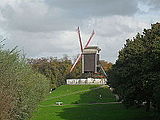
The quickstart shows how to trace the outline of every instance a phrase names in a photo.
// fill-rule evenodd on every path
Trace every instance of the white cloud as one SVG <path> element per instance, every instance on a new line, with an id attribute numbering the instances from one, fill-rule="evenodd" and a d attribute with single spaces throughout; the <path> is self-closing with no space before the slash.
<path id="1" fill-rule="evenodd" d="M 31 32 L 43 32 L 50 31 L 65 30 L 72 29 L 76 23 L 81 25 L 81 21 L 88 18 L 88 17 L 99 16 L 99 17 L 107 15 L 133 15 L 138 9 L 137 4 L 137 0 L 134 1 L 124 0 L 119 1 L 115 0 L 102 0 L 98 1 L 94 0 L 86 0 L 88 1 L 80 0 L 66 0 L 68 1 L 62 0 L 54 0 L 50 1 L 44 0 L 13 0 L 14 1 L 6 0 L 1 0 L 3 1 L 1 6 L 1 14 L 3 15 L 3 19 L 5 19 L 6 20 L 2 22 L 4 26 L 1 26 L 5 29 L 8 29 L 24 31 Z"/>
<path id="2" fill-rule="evenodd" d="M 38 57 L 42 55 L 43 56 L 47 57 L 51 55 L 55 57 L 57 56 L 60 57 L 64 55 L 65 54 L 70 54 L 68 55 L 77 54 L 79 51 L 79 47 L 77 51 L 77 46 L 78 41 L 77 40 L 77 36 L 76 32 L 63 31 L 59 32 L 41 33 L 40 32 L 36 33 L 27 32 L 17 31 L 13 31 L 12 33 L 11 31 L 7 41 L 6 42 L 7 47 L 13 48 L 13 47 L 17 45 L 19 48 L 20 49 L 25 51 L 26 54 L 27 52 L 27 57 Z M 74 50 L 76 51 L 73 51 Z"/>
<path id="3" fill-rule="evenodd" d="M 144 28 L 149 28 L 150 25 L 145 21 L 140 20 L 134 17 L 124 16 L 119 16 L 115 15 L 117 16 L 112 16 L 100 18 L 93 18 L 87 22 L 85 22 L 84 26 L 85 26 L 89 25 L 87 30 L 85 31 L 87 32 L 88 29 L 96 28 L 95 31 L 96 31 L 96 35 L 94 41 L 92 41 L 92 44 L 96 44 L 100 46 L 102 50 L 102 58 L 113 62 L 116 60 L 118 53 L 118 52 L 123 46 L 127 38 L 133 38 L 139 31 L 140 33 L 142 32 Z"/>
<path id="4" fill-rule="evenodd" d="M 1 8 L 1 16 L 3 16 L 3 20 L 4 19 L 2 23 L 3 24 L 2 27 L 7 30 L 15 30 L 31 32 L 42 32 L 55 30 L 60 29 L 64 28 L 63 27 L 60 23 L 62 23 L 59 21 L 64 21 L 60 19 L 63 14 L 64 11 L 59 8 L 54 7 L 52 8 L 52 12 L 51 14 L 50 10 L 46 4 L 40 1 L 29 2 L 23 1 L 24 2 L 19 2 L 16 4 L 7 4 Z M 60 28 L 57 27 L 59 26 Z"/>
<path id="5" fill-rule="evenodd" d="M 109 61 L 113 62 L 117 59 L 118 51 L 122 48 L 124 43 L 126 39 L 131 38 L 135 36 L 137 32 L 142 32 L 143 29 L 149 27 L 151 23 L 160 20 L 160 17 L 155 13 L 160 13 L 160 10 L 157 11 L 153 10 L 151 11 L 150 7 L 156 7 L 160 2 L 155 0 L 151 6 L 147 3 L 145 1 L 141 0 L 141 4 L 138 0 L 129 1 L 131 0 L 123 0 L 119 1 L 115 0 L 75 0 L 49 0 L 1 0 L 0 9 L 0 32 L 9 38 L 6 42 L 8 48 L 12 48 L 17 45 L 19 49 L 23 49 L 27 56 L 28 57 L 55 56 L 60 57 L 67 53 L 70 57 L 74 56 L 80 52 L 78 37 L 76 31 L 76 27 L 79 26 L 81 27 L 83 42 L 85 43 L 89 37 L 93 29 L 95 29 L 96 34 L 91 43 L 93 45 L 98 45 L 102 49 L 101 53 L 101 57 Z"/>

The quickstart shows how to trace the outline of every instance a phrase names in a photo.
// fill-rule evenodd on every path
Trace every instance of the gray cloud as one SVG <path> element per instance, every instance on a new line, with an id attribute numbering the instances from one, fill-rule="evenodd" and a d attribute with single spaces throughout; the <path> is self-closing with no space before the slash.
<path id="1" fill-rule="evenodd" d="M 160 9 L 160 1 L 158 0 L 148 0 L 148 4 L 151 5 L 152 5 L 152 7 L 156 9 Z"/>
<path id="2" fill-rule="evenodd" d="M 82 17 L 97 16 L 114 15 L 132 15 L 137 12 L 137 0 L 131 0 L 133 1 L 127 0 L 119 0 L 121 1 L 113 0 L 79 0 L 50 0 L 45 2 L 47 3 L 51 6 L 55 5 L 65 10 L 71 15 L 73 15 L 77 17 Z"/>
<path id="3" fill-rule="evenodd" d="M 101 53 L 101 57 L 109 61 L 115 62 L 116 59 L 118 55 L 118 51 L 122 48 L 126 40 L 126 39 L 134 37 L 137 33 L 138 32 L 140 32 L 140 34 L 143 30 L 143 28 L 149 28 L 150 25 L 146 22 L 141 20 L 139 20 L 134 17 L 123 16 L 119 16 L 115 15 L 117 16 L 112 16 L 100 18 L 93 18 L 84 24 L 85 28 L 89 23 L 91 25 L 85 31 L 87 34 L 88 29 L 96 28 L 95 30 L 96 34 L 94 39 L 91 44 L 99 45 L 98 46 L 102 49 Z"/>
<path id="4" fill-rule="evenodd" d="M 1 13 L 3 17 L 6 20 L 2 22 L 3 26 L 6 29 L 10 29 L 23 31 L 32 32 L 44 32 L 62 30 L 68 30 L 72 28 L 76 25 L 81 25 L 82 23 L 81 21 L 88 18 L 93 17 L 97 17 L 109 15 L 132 15 L 137 12 L 138 8 L 137 7 L 137 0 L 132 1 L 128 0 L 123 0 L 119 1 L 115 0 L 86 0 L 56 0 L 32 1 L 28 1 L 28 2 L 24 0 L 24 1 L 17 2 L 17 3 L 13 5 L 11 4 L 6 4 L 5 6 L 1 7 Z"/>
<path id="5" fill-rule="evenodd" d="M 72 57 L 79 53 L 80 53 L 79 44 L 76 29 L 77 26 L 81 26 L 83 42 L 85 43 L 89 36 L 92 29 L 95 29 L 96 35 L 90 45 L 98 45 L 102 49 L 101 54 L 101 58 L 110 61 L 114 62 L 117 58 L 118 52 L 123 46 L 126 39 L 135 36 L 136 32 L 141 32 L 143 28 L 147 28 L 150 22 L 149 20 L 150 16 L 149 12 L 146 20 L 145 16 L 142 18 L 136 16 L 137 13 L 139 13 L 140 9 L 138 9 L 138 0 L 79 0 L 22 0 L 2 0 L 0 6 L 0 31 L 4 33 L 6 31 L 8 39 L 6 42 L 8 48 L 12 48 L 18 45 L 20 49 L 24 50 L 25 53 L 27 53 L 27 57 L 55 56 L 59 57 L 64 55 L 62 54 L 67 54 Z M 152 6 L 156 6 L 158 4 L 158 0 L 156 0 Z M 155 18 L 153 14 L 151 18 Z M 150 3 L 144 3 L 148 5 Z"/>
<path id="6" fill-rule="evenodd" d="M 142 0 L 139 2 L 143 2 L 141 3 L 148 6 L 150 11 L 155 11 L 160 10 L 160 1 L 158 0 Z"/>
<path id="7" fill-rule="evenodd" d="M 60 30 L 64 30 L 68 28 L 70 28 L 72 22 L 76 20 L 72 19 L 69 19 L 71 20 L 65 19 L 65 11 L 64 11 L 61 9 L 54 7 L 52 9 L 45 5 L 44 3 L 40 2 L 21 2 L 21 3 L 14 5 L 16 6 L 7 5 L 4 7 L 2 9 L 1 13 L 4 19 L 5 19 L 2 23 L 3 28 L 6 29 L 17 30 L 31 32 L 44 32 Z M 64 21 L 68 23 L 66 25 L 64 22 Z"/>

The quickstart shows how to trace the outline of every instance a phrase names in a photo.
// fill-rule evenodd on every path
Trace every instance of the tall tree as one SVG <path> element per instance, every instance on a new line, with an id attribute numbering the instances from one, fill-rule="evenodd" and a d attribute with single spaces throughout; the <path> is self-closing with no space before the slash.
<path id="1" fill-rule="evenodd" d="M 116 62 L 113 66 L 111 70 L 109 72 L 109 82 L 111 86 L 115 89 L 115 91 L 120 97 L 124 102 L 127 105 L 133 105 L 137 104 L 139 105 L 143 103 L 141 102 L 146 102 L 146 110 L 149 110 L 150 104 L 151 102 L 159 112 L 160 108 L 159 104 L 160 105 L 158 101 L 160 101 L 160 97 L 157 91 L 160 87 L 160 66 L 160 54 L 160 23 L 156 23 L 156 24 L 151 25 L 151 29 L 144 29 L 144 31 L 142 35 L 138 33 L 135 38 L 131 40 L 127 39 L 126 43 L 122 49 L 120 50 L 118 58 Z"/>

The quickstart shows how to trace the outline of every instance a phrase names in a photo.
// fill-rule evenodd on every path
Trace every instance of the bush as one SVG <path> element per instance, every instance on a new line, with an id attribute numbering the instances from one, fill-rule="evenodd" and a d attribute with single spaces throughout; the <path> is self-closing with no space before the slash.
<path id="1" fill-rule="evenodd" d="M 21 120 L 28 119 L 31 115 L 31 114 L 35 109 L 37 105 L 49 91 L 49 81 L 42 75 L 32 70 L 26 62 L 25 59 L 21 58 L 18 52 L 12 51 L 7 51 L 0 49 L 0 99 L 1 97 L 0 104 L 0 119 L 5 120 Z"/>

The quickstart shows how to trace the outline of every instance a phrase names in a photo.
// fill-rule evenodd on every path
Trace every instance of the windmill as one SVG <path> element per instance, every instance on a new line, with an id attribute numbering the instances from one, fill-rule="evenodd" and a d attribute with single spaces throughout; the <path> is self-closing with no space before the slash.
<path id="1" fill-rule="evenodd" d="M 74 85 L 76 84 L 80 85 L 89 84 L 106 84 L 107 82 L 107 76 L 99 60 L 99 53 L 101 49 L 100 49 L 96 46 L 89 46 L 89 42 L 90 43 L 92 39 L 95 34 L 94 29 L 93 31 L 87 42 L 83 48 L 83 46 L 80 32 L 80 28 L 78 27 L 77 31 L 79 40 L 81 53 L 79 55 L 75 61 L 75 62 L 71 68 L 70 70 L 70 74 L 72 72 L 80 60 L 82 60 L 82 73 L 86 73 L 82 75 L 83 77 L 79 79 L 75 78 L 68 79 L 66 80 L 66 84 L 70 85 Z M 101 73 L 100 71 L 101 69 Z M 84 77 L 85 75 L 85 79 Z"/>
<path id="2" fill-rule="evenodd" d="M 70 72 L 72 72 L 74 68 L 75 68 L 77 64 L 80 60 L 82 58 L 83 50 L 88 47 L 88 46 L 91 41 L 91 40 L 93 37 L 95 33 L 93 29 L 93 31 L 86 44 L 84 48 L 83 47 L 81 37 L 79 26 L 77 30 L 77 31 L 79 39 L 81 52 L 77 58 L 75 62 L 72 67 L 71 66 Z"/>
<path id="3" fill-rule="evenodd" d="M 81 36 L 80 32 L 80 28 L 78 27 L 77 31 L 80 45 L 81 53 L 80 53 L 72 67 L 71 66 L 70 72 L 72 72 L 76 66 L 78 62 L 82 59 L 82 73 L 99 73 L 97 72 L 101 69 L 105 77 L 107 77 L 107 76 L 102 66 L 99 61 L 99 55 L 100 49 L 96 46 L 89 46 L 89 42 L 90 43 L 92 39 L 95 34 L 94 29 L 93 31 L 87 42 L 84 47 L 85 48 L 83 48 Z"/>

